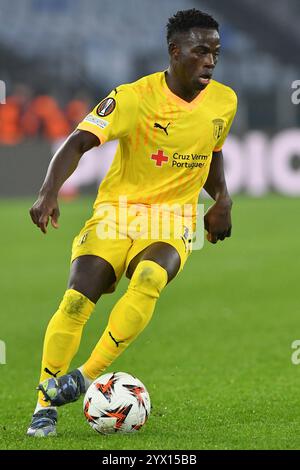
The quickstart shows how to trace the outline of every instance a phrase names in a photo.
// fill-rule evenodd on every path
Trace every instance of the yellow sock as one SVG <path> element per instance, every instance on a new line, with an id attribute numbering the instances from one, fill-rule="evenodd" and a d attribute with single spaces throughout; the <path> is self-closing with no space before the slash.
<path id="1" fill-rule="evenodd" d="M 83 328 L 90 316 L 95 306 L 95 304 L 82 294 L 72 289 L 66 291 L 62 301 L 57 311 L 49 322 L 45 335 L 42 362 L 40 381 L 41 382 L 52 375 L 57 376 L 63 375 L 67 372 L 70 363 L 79 348 Z M 38 399 L 39 404 L 46 407 L 48 403 L 44 401 L 42 393 L 40 391 Z"/>
<path id="2" fill-rule="evenodd" d="M 152 261 L 145 260 L 140 262 L 135 271 L 129 284 L 128 289 L 124 296 L 117 303 L 111 313 L 107 327 L 87 362 L 82 367 L 84 375 L 94 380 L 125 350 L 145 327 L 151 319 L 156 303 L 160 293 L 167 283 L 167 274 L 166 270 L 156 263 Z"/>

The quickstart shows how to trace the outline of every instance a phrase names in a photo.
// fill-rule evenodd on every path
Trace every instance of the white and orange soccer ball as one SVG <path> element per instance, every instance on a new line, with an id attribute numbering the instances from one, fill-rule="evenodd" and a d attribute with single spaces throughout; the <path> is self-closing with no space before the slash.
<path id="1" fill-rule="evenodd" d="M 140 429 L 145 423 L 149 417 L 151 406 L 149 393 L 143 383 L 137 378 L 127 373 L 121 372 L 115 373 L 106 373 L 95 380 L 90 386 L 85 394 L 83 406 L 85 418 L 94 430 L 101 434 L 128 433 L 134 432 Z"/>

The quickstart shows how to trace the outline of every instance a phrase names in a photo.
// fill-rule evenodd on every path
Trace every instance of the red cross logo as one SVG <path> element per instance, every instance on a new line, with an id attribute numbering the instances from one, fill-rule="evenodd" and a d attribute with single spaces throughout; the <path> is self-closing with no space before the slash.
<path id="1" fill-rule="evenodd" d="M 169 157 L 164 155 L 162 150 L 158 150 L 157 154 L 153 154 L 151 155 L 151 159 L 156 161 L 156 166 L 160 166 L 161 167 L 163 162 L 167 162 L 169 158 Z"/>

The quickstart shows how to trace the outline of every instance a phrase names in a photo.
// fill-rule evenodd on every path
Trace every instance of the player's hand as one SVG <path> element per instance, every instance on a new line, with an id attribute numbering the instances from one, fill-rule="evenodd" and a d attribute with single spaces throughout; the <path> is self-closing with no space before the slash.
<path id="1" fill-rule="evenodd" d="M 30 215 L 33 222 L 45 235 L 47 232 L 47 227 L 51 217 L 51 224 L 56 230 L 59 226 L 58 224 L 58 220 L 60 213 L 59 208 L 56 196 L 40 195 L 36 202 L 35 202 L 30 210 Z"/>
<path id="2" fill-rule="evenodd" d="M 232 202 L 228 199 L 223 200 L 218 200 L 214 205 L 209 208 L 204 217 L 204 225 L 207 232 L 207 240 L 214 244 L 219 240 L 223 241 L 227 237 L 231 236 L 232 223 L 231 225 L 231 212 Z"/>

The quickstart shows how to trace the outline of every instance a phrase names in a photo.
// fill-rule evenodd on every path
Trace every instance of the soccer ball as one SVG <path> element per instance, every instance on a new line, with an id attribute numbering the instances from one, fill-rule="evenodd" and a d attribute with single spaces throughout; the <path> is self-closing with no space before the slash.
<path id="1" fill-rule="evenodd" d="M 130 433 L 139 430 L 145 423 L 150 413 L 151 404 L 149 395 L 146 388 L 140 380 L 130 374 L 121 372 L 115 373 L 106 373 L 95 380 L 88 389 L 85 395 L 83 406 L 84 414 L 88 422 L 93 429 L 99 433 L 104 434 L 112 434 L 117 432 L 124 433 Z"/>

